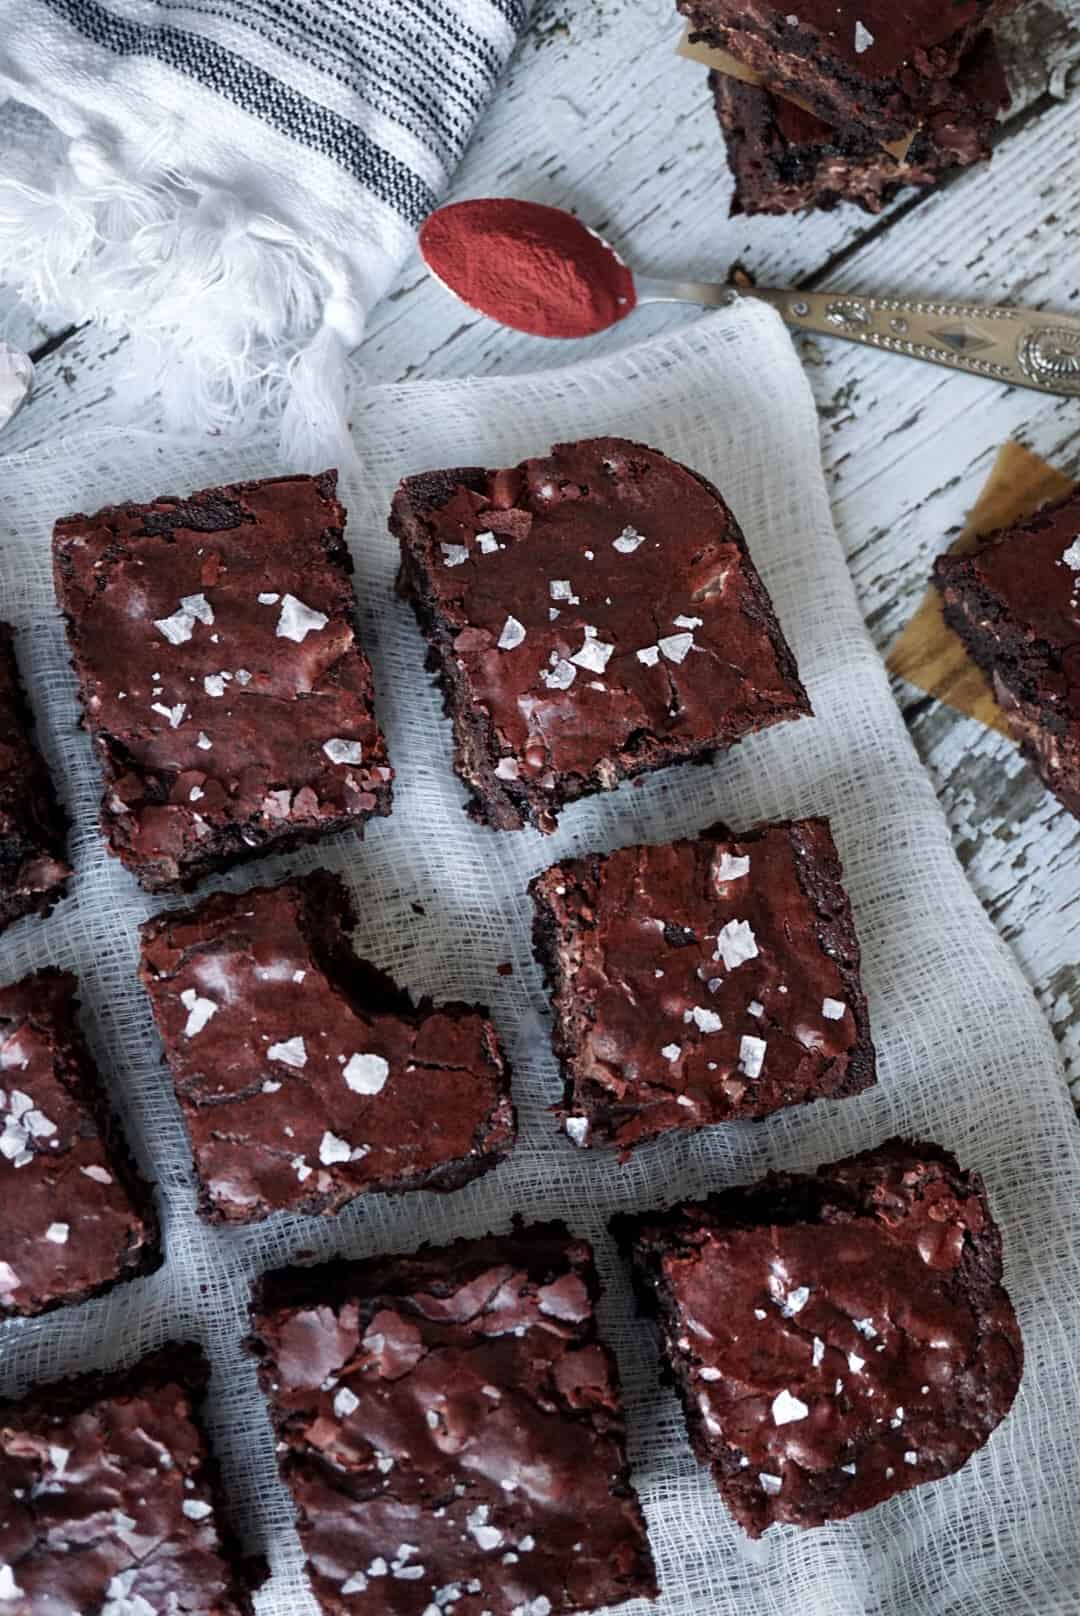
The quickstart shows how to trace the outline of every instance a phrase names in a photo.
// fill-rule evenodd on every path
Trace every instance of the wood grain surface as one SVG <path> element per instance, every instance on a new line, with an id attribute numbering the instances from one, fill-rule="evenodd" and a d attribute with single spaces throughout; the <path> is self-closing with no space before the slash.
<path id="1" fill-rule="evenodd" d="M 760 284 L 1021 303 L 1076 311 L 1080 297 L 1080 7 L 1077 0 L 1028 0 L 1000 30 L 1014 104 L 999 128 L 993 164 L 957 174 L 929 197 L 906 191 L 878 218 L 849 207 L 787 219 L 728 218 L 731 185 L 702 67 L 676 54 L 681 28 L 671 0 L 537 0 L 529 28 L 456 178 L 451 195 L 515 194 L 575 209 L 643 272 L 721 280 L 733 264 L 746 265 Z M 1012 439 L 1080 481 L 1080 402 L 1011 389 L 839 342 L 799 341 L 821 416 L 823 454 L 836 520 L 871 633 L 884 653 L 915 613 L 924 595 L 932 559 L 962 526 L 1003 445 Z M 1011 945 L 1059 1037 L 1075 1096 L 1080 1095 L 1080 826 L 1044 789 L 1008 739 L 895 676 L 896 695 L 952 826 L 956 849 L 989 914 Z M 602 336 L 570 346 L 505 332 L 454 303 L 413 259 L 371 319 L 356 360 L 358 376 L 374 380 L 523 372 L 611 350 L 697 317 L 692 310 L 654 304 Z M 0 333 L 42 352 L 35 397 L 4 435 L 3 451 L 18 451 L 123 415 L 124 335 L 38 321 L 0 290 Z"/>

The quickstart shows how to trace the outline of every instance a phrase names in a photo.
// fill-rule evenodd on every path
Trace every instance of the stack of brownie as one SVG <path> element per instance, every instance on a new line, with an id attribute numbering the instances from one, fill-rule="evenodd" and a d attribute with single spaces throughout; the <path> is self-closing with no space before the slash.
<path id="1" fill-rule="evenodd" d="M 514 1221 L 508 1234 L 264 1274 L 253 1296 L 251 1336 L 317 1604 L 329 1616 L 566 1616 L 659 1593 L 645 1517 L 631 1478 L 617 1363 L 597 1332 L 594 1254 L 563 1223 Z M 811 714 L 795 661 L 733 512 L 705 479 L 648 447 L 611 437 L 564 445 L 512 468 L 436 470 L 401 483 L 390 520 L 401 547 L 399 590 L 416 612 L 451 717 L 468 812 L 492 831 L 551 833 L 574 801 L 662 767 L 708 759 L 762 728 Z M 685 1407 L 691 1444 L 745 1531 L 839 1520 L 961 1468 L 1007 1414 L 1020 1380 L 1023 1345 L 1001 1278 L 1000 1238 L 980 1179 L 933 1142 L 893 1139 L 853 1158 L 613 1223 Z M 105 776 L 100 822 L 110 849 L 149 892 L 175 893 L 244 861 L 350 829 L 390 812 L 392 774 L 374 704 L 333 474 L 248 483 L 63 519 L 55 527 L 55 575 L 88 728 Z M 508 1156 L 517 1135 L 508 1064 L 484 1006 L 414 1000 L 350 945 L 358 917 L 342 880 L 319 871 L 169 909 L 143 924 L 141 972 L 190 1139 L 199 1215 L 212 1225 L 248 1225 L 280 1213 L 332 1215 L 360 1194 L 458 1190 Z M 855 924 L 829 822 L 806 817 L 561 858 L 532 881 L 535 952 L 548 980 L 565 1093 L 553 1113 L 574 1147 L 625 1156 L 661 1137 L 861 1094 L 877 1076 Z M 16 1616 L 58 1614 L 248 1616 L 262 1570 L 236 1543 L 200 1409 L 210 1370 L 198 1346 L 175 1341 L 130 1368 L 41 1387 L 0 1409 L 0 1607 Z M 79 1303 L 166 1261 L 150 1186 L 137 1171 L 78 1023 L 75 978 L 49 969 L 0 990 L 0 1319 Z M 11 655 L 0 662 L 0 737 L 27 784 L 0 825 L 0 925 L 52 907 L 71 872 Z"/>
<path id="2" fill-rule="evenodd" d="M 720 53 L 709 80 L 736 184 L 731 212 L 777 214 L 849 201 L 877 213 L 903 186 L 933 187 L 949 170 L 989 158 L 993 126 L 1010 99 L 991 24 L 1019 0 L 965 0 L 944 6 L 925 0 L 893 5 L 874 0 L 835 4 L 828 0 L 797 0 L 795 10 L 761 0 L 678 0 L 679 9 L 689 18 L 693 54 L 708 61 L 710 52 Z"/>

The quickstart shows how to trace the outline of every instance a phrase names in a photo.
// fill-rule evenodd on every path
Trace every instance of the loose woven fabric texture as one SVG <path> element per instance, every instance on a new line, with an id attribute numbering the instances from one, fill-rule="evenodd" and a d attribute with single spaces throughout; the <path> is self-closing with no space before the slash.
<path id="1" fill-rule="evenodd" d="M 137 923 L 167 905 L 145 896 L 105 849 L 96 824 L 100 777 L 77 723 L 75 688 L 50 577 L 50 525 L 66 512 L 286 470 L 263 445 L 118 434 L 0 462 L 0 617 L 13 620 L 47 755 L 75 816 L 73 896 L 46 922 L 25 921 L 0 940 L 0 981 L 52 963 L 79 974 L 89 1036 L 163 1199 L 167 1263 L 159 1273 L 87 1305 L 0 1329 L 0 1389 L 134 1357 L 170 1336 L 204 1341 L 215 1365 L 207 1414 L 238 1526 L 251 1547 L 268 1552 L 273 1575 L 256 1601 L 260 1616 L 311 1616 L 289 1502 L 276 1477 L 271 1429 L 243 1348 L 250 1277 L 299 1253 L 364 1255 L 508 1227 L 511 1215 L 562 1217 L 595 1243 L 605 1288 L 599 1319 L 621 1362 L 633 1461 L 664 1589 L 657 1616 L 887 1616 L 992 1616 L 1080 1610 L 1080 1142 L 1052 1038 L 1018 969 L 962 876 L 935 794 L 915 755 L 862 622 L 829 512 L 810 393 L 788 339 L 772 311 L 743 305 L 611 359 L 538 377 L 380 387 L 365 393 L 352 421 L 363 474 L 344 485 L 363 631 L 398 780 L 393 815 L 367 831 L 212 883 L 239 888 L 322 864 L 344 873 L 358 900 L 357 948 L 413 990 L 489 1003 L 512 1061 L 522 1134 L 514 1155 L 494 1173 L 453 1196 L 364 1197 L 333 1220 L 282 1217 L 246 1230 L 211 1230 L 197 1222 L 189 1153 L 137 973 Z M 899 1132 L 936 1139 L 983 1173 L 1005 1240 L 1006 1281 L 1026 1336 L 1026 1374 L 1015 1408 L 985 1449 L 955 1477 L 914 1490 L 870 1513 L 811 1533 L 776 1528 L 755 1544 L 740 1534 L 690 1453 L 674 1394 L 658 1385 L 654 1334 L 636 1315 L 606 1228 L 611 1214 L 754 1179 L 771 1167 L 806 1170 Z M 556 442 L 603 432 L 650 443 L 713 480 L 736 512 L 799 662 L 818 716 L 757 735 L 707 767 L 681 767 L 565 810 L 558 834 L 494 833 L 469 821 L 451 764 L 450 735 L 410 611 L 392 594 L 397 551 L 384 522 L 398 478 L 435 466 L 511 464 Z M 609 1155 L 574 1150 L 546 1110 L 560 1093 L 539 971 L 531 959 L 529 878 L 562 855 L 684 835 L 721 819 L 735 826 L 810 812 L 830 815 L 855 912 L 879 1062 L 879 1085 L 861 1096 L 654 1144 L 623 1165 Z"/>

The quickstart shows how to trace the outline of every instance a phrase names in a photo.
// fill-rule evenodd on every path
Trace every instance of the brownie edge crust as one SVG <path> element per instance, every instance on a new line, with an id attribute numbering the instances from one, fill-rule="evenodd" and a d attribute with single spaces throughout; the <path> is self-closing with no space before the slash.
<path id="1" fill-rule="evenodd" d="M 770 1173 L 760 1182 L 656 1213 L 615 1217 L 611 1229 L 631 1268 L 642 1311 L 660 1322 L 662 1360 L 683 1404 L 691 1443 L 735 1519 L 755 1538 L 775 1522 L 813 1528 L 854 1515 L 913 1487 L 957 1472 L 986 1442 L 1013 1405 L 1023 1367 L 1023 1345 L 1012 1305 L 1002 1285 L 1001 1240 L 979 1174 L 961 1169 L 950 1152 L 932 1143 L 895 1138 L 807 1175 Z"/>

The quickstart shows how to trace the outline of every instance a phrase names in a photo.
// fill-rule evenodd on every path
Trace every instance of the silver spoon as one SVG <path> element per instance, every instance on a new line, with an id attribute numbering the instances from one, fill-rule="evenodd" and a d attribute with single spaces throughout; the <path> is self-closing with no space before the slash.
<path id="1" fill-rule="evenodd" d="M 514 198 L 480 198 L 449 204 L 429 216 L 420 233 L 420 249 L 435 277 L 467 305 L 514 328 L 538 335 L 589 336 L 627 317 L 641 303 L 682 302 L 707 307 L 723 307 L 744 296 L 770 303 L 793 330 L 840 338 L 1002 382 L 1063 396 L 1080 396 L 1080 317 L 1020 308 L 925 300 L 676 281 L 637 275 L 604 239 L 565 210 Z"/>
<path id="2" fill-rule="evenodd" d="M 883 297 L 672 281 L 634 276 L 638 303 L 686 302 L 708 307 L 723 307 L 745 296 L 773 305 L 790 329 L 843 339 L 988 378 L 1060 396 L 1080 396 L 1080 318 L 1017 307 L 944 302 L 888 296 Z"/>

